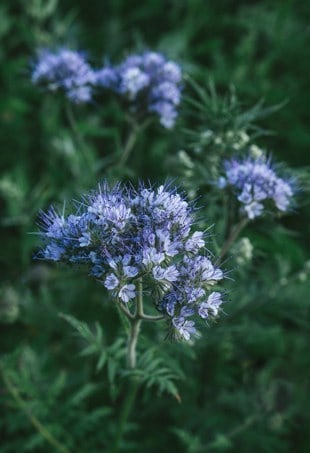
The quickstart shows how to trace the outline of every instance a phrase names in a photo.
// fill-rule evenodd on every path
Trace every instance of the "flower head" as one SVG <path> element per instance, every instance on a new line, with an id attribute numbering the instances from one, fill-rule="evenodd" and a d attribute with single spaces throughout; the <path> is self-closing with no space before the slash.
<path id="1" fill-rule="evenodd" d="M 146 113 L 145 112 L 153 113 L 158 116 L 161 124 L 165 127 L 169 129 L 174 126 L 177 115 L 177 107 L 180 103 L 181 99 L 181 84 L 182 76 L 180 68 L 176 63 L 168 60 L 160 53 L 152 52 L 146 52 L 140 55 L 133 55 L 129 56 L 119 65 L 114 67 L 110 66 L 106 66 L 96 72 L 96 84 L 100 87 L 110 89 L 125 98 L 136 112 Z"/>
<path id="2" fill-rule="evenodd" d="M 77 104 L 87 102 L 91 100 L 91 87 L 95 80 L 94 72 L 80 53 L 64 48 L 62 48 L 54 52 L 52 52 L 46 49 L 41 51 L 32 74 L 32 79 L 33 83 L 44 86 L 48 91 L 63 91 L 69 100 Z"/>
<path id="3" fill-rule="evenodd" d="M 283 179 L 277 175 L 271 164 L 270 160 L 264 154 L 257 157 L 252 156 L 241 159 L 232 159 L 224 162 L 225 176 L 220 178 L 219 183 L 219 188 L 232 187 L 236 194 L 238 200 L 242 205 L 242 210 L 250 220 L 262 215 L 267 203 L 271 201 L 276 208 L 283 212 L 288 210 L 292 202 L 292 198 L 294 193 L 291 181 Z"/>
<path id="4" fill-rule="evenodd" d="M 196 331 L 194 318 L 203 320 L 217 315 L 222 301 L 220 292 L 214 292 L 214 286 L 223 279 L 223 272 L 213 264 L 205 249 L 205 241 L 203 232 L 193 230 L 194 219 L 192 206 L 178 193 L 166 184 L 155 188 L 140 184 L 139 189 L 118 185 L 111 188 L 104 182 L 98 190 L 84 196 L 82 203 L 74 205 L 75 213 L 67 215 L 58 214 L 53 208 L 41 215 L 41 226 L 44 245 L 39 254 L 40 258 L 53 261 L 60 261 L 87 266 L 89 274 L 100 281 L 118 303 L 127 304 L 137 296 L 138 287 L 137 282 L 142 279 L 146 293 L 152 295 L 154 305 L 170 322 L 171 327 L 177 337 L 189 339 Z"/>

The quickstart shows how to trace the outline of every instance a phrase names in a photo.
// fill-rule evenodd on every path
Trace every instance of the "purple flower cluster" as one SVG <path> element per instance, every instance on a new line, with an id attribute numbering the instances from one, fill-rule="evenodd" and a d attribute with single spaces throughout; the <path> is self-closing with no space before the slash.
<path id="1" fill-rule="evenodd" d="M 91 101 L 92 85 L 95 81 L 95 76 L 93 71 L 80 53 L 64 48 L 62 48 L 54 52 L 47 50 L 40 51 L 39 57 L 32 74 L 32 79 L 33 83 L 44 86 L 48 91 L 63 91 L 70 101 L 78 104 Z"/>
<path id="2" fill-rule="evenodd" d="M 291 205 L 293 194 L 293 188 L 291 182 L 286 181 L 277 175 L 272 167 L 270 160 L 264 155 L 257 157 L 247 157 L 239 160 L 235 159 L 225 161 L 224 165 L 226 176 L 219 179 L 219 187 L 224 188 L 231 185 L 236 191 L 238 200 L 242 203 L 244 212 L 249 219 L 253 219 L 262 215 L 266 203 L 272 201 L 278 210 L 285 212 Z"/>
<path id="3" fill-rule="evenodd" d="M 98 190 L 85 196 L 81 202 L 75 204 L 75 213 L 70 215 L 58 214 L 53 208 L 41 215 L 42 233 L 45 245 L 38 255 L 41 259 L 87 265 L 90 274 L 101 282 L 117 302 L 126 304 L 136 297 L 139 290 L 137 282 L 143 280 L 144 293 L 147 297 L 151 296 L 155 306 L 169 321 L 176 336 L 188 340 L 196 331 L 194 318 L 206 319 L 216 316 L 222 303 L 221 292 L 212 291 L 214 285 L 223 279 L 223 272 L 214 265 L 206 252 L 203 231 L 193 231 L 193 207 L 176 192 L 166 185 L 157 188 L 147 187 L 141 184 L 137 190 L 131 187 L 117 185 L 111 188 L 104 182 Z"/>
<path id="4" fill-rule="evenodd" d="M 96 81 L 97 85 L 113 91 L 124 97 L 136 111 L 155 113 L 159 118 L 160 123 L 166 128 L 170 129 L 174 126 L 177 115 L 177 108 L 181 99 L 181 85 L 182 75 L 180 67 L 175 63 L 166 59 L 162 54 L 154 52 L 146 52 L 140 55 L 132 55 L 128 57 L 118 66 L 106 66 L 96 72 Z"/>

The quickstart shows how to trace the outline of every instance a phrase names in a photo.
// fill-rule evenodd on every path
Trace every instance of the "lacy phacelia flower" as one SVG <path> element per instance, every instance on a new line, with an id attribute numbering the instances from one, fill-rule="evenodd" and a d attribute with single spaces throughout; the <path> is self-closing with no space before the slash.
<path id="1" fill-rule="evenodd" d="M 141 55 L 133 55 L 126 58 L 124 62 L 115 67 L 107 66 L 101 69 L 96 72 L 96 79 L 97 85 L 111 90 L 125 97 L 136 111 L 154 113 L 159 117 L 160 122 L 164 127 L 169 129 L 174 126 L 177 115 L 177 108 L 181 99 L 181 84 L 182 76 L 180 68 L 176 63 L 166 60 L 163 55 L 155 52 L 146 52 Z"/>
<path id="2" fill-rule="evenodd" d="M 240 160 L 234 159 L 224 162 L 224 166 L 226 175 L 220 178 L 218 184 L 219 188 L 231 187 L 236 191 L 239 202 L 242 203 L 242 209 L 249 219 L 253 219 L 262 215 L 267 203 L 271 200 L 276 208 L 283 212 L 287 211 L 292 203 L 293 191 L 292 183 L 281 178 L 277 175 L 271 165 L 270 159 L 264 155 L 257 157 L 248 157 Z"/>
<path id="3" fill-rule="evenodd" d="M 138 295 L 139 287 L 137 282 L 143 280 L 144 294 L 153 301 L 155 308 L 167 318 L 175 335 L 180 338 L 189 339 L 196 331 L 194 317 L 204 320 L 217 315 L 222 302 L 221 293 L 213 290 L 214 286 L 223 279 L 223 272 L 213 264 L 206 251 L 204 233 L 193 230 L 193 207 L 174 190 L 167 186 L 153 188 L 142 185 L 136 190 L 131 187 L 118 185 L 111 188 L 104 182 L 98 190 L 84 197 L 81 203 L 75 204 L 75 213 L 69 215 L 59 214 L 53 209 L 41 215 L 41 223 L 44 246 L 37 256 L 42 259 L 86 265 L 90 275 L 99 280 L 118 303 L 127 304 Z"/>
<path id="4" fill-rule="evenodd" d="M 32 74 L 32 79 L 33 83 L 43 86 L 50 91 L 63 91 L 69 100 L 77 104 L 87 102 L 91 100 L 92 90 L 91 86 L 95 81 L 95 76 L 93 71 L 80 53 L 68 49 L 62 48 L 55 52 L 51 52 L 47 49 L 40 52 L 39 57 Z"/>

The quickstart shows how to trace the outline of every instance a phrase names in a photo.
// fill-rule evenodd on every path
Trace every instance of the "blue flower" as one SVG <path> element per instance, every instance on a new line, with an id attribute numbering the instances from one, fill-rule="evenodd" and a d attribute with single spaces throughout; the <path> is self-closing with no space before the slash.
<path id="1" fill-rule="evenodd" d="M 199 316 L 204 319 L 209 317 L 210 315 L 215 316 L 217 316 L 219 309 L 220 305 L 223 303 L 222 298 L 222 294 L 218 292 L 214 292 L 209 295 L 207 301 L 201 303 L 198 310 Z"/>
<path id="2" fill-rule="evenodd" d="M 54 52 L 52 52 L 46 49 L 41 51 L 33 70 L 32 77 L 33 83 L 44 87 L 48 90 L 53 92 L 60 91 L 64 92 L 70 101 L 77 104 L 91 101 L 92 91 L 91 85 L 95 82 L 95 76 L 93 71 L 84 58 L 82 54 L 65 48 L 61 48 Z"/>
<path id="3" fill-rule="evenodd" d="M 146 74 L 137 67 L 130 67 L 123 71 L 120 88 L 120 92 L 128 95 L 130 100 L 134 100 L 139 92 L 143 90 L 151 82 L 147 74 Z"/>
<path id="4" fill-rule="evenodd" d="M 38 256 L 43 259 L 85 265 L 90 275 L 101 282 L 116 302 L 126 304 L 136 297 L 137 282 L 143 280 L 143 288 L 146 293 L 152 295 L 154 305 L 170 322 L 171 327 L 178 338 L 189 339 L 196 331 L 194 319 L 217 315 L 220 303 L 219 292 L 211 292 L 212 288 L 224 278 L 223 271 L 214 265 L 205 247 L 204 233 L 192 229 L 195 222 L 193 214 L 194 208 L 180 194 L 166 184 L 156 187 L 148 187 L 142 184 L 137 188 L 119 184 L 111 188 L 104 182 L 97 190 L 85 195 L 81 203 L 74 202 L 72 206 L 73 212 L 68 215 L 64 211 L 59 214 L 53 208 L 41 214 L 41 232 L 44 245 Z"/>
<path id="5" fill-rule="evenodd" d="M 242 205 L 242 210 L 249 219 L 253 219 L 262 215 L 268 202 L 272 202 L 274 207 L 283 212 L 287 211 L 291 205 L 294 193 L 292 181 L 283 179 L 277 175 L 275 170 L 272 166 L 270 161 L 264 154 L 257 157 L 250 156 L 242 159 L 232 159 L 224 162 L 225 177 L 219 178 L 218 187 L 223 189 L 230 187 L 235 191 L 238 200 Z"/>
<path id="6" fill-rule="evenodd" d="M 135 277 L 138 273 L 139 271 L 137 267 L 131 266 L 123 266 L 124 274 L 127 277 Z"/>
<path id="7" fill-rule="evenodd" d="M 153 276 L 155 280 L 164 284 L 169 287 L 169 283 L 176 281 L 177 281 L 179 275 L 179 271 L 177 269 L 175 265 L 172 265 L 165 268 L 164 268 L 160 266 L 155 266 L 152 271 Z"/>
<path id="8" fill-rule="evenodd" d="M 118 297 L 125 303 L 126 303 L 131 299 L 135 298 L 136 294 L 135 289 L 135 285 L 133 284 L 126 284 L 119 290 L 118 295 Z"/>
<path id="9" fill-rule="evenodd" d="M 159 118 L 160 118 L 160 122 L 166 129 L 170 129 L 174 126 L 177 115 L 177 112 L 174 106 L 170 102 L 166 102 L 162 100 L 158 100 L 158 101 L 152 103 L 149 107 L 149 111 L 158 114 Z"/>
<path id="10" fill-rule="evenodd" d="M 184 317 L 180 316 L 181 317 L 176 317 L 172 319 L 172 321 L 173 325 L 176 330 L 176 333 L 181 339 L 188 340 L 194 335 L 198 332 L 197 331 L 195 327 L 195 322 L 193 321 L 186 320 Z"/>
<path id="11" fill-rule="evenodd" d="M 119 281 L 115 275 L 113 274 L 108 274 L 104 282 L 104 286 L 109 290 L 113 290 L 114 289 L 118 286 L 119 282 Z"/>
<path id="12" fill-rule="evenodd" d="M 48 245 L 44 250 L 42 257 L 44 259 L 54 261 L 58 261 L 62 258 L 65 251 L 65 248 L 57 245 L 58 244 L 50 244 L 52 245 Z"/>
<path id="13" fill-rule="evenodd" d="M 146 270 L 151 268 L 155 265 L 157 265 L 161 263 L 165 260 L 165 254 L 162 252 L 158 252 L 158 250 L 154 247 L 144 247 L 142 251 L 142 260 L 141 260 L 146 269 Z"/>
<path id="14" fill-rule="evenodd" d="M 87 232 L 83 232 L 81 237 L 79 239 L 80 247 L 86 247 L 90 245 L 91 241 L 91 235 Z"/>
<path id="15" fill-rule="evenodd" d="M 118 74 L 113 67 L 109 66 L 107 66 L 95 72 L 95 76 L 96 84 L 103 87 L 114 90 L 115 88 L 119 83 L 119 76 Z"/>
<path id="16" fill-rule="evenodd" d="M 155 113 L 159 118 L 160 123 L 166 128 L 171 129 L 174 125 L 178 114 L 177 108 L 181 101 L 181 88 L 182 75 L 180 67 L 175 63 L 166 59 L 163 55 L 155 52 L 146 52 L 140 55 L 133 55 L 129 56 L 119 65 L 114 67 L 110 65 L 106 66 L 95 72 L 96 76 L 96 85 L 113 91 L 126 99 L 129 103 L 131 109 L 142 116 L 146 113 Z"/>
<path id="17" fill-rule="evenodd" d="M 190 239 L 186 241 L 185 247 L 186 251 L 196 253 L 200 248 L 204 247 L 205 243 L 204 239 L 203 238 L 203 233 L 198 231 L 194 233 Z"/>

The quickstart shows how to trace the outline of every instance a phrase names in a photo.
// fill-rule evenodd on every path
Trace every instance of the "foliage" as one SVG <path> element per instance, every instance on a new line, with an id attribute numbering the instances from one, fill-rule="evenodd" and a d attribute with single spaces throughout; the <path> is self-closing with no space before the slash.
<path id="1" fill-rule="evenodd" d="M 0 319 L 2 338 L 0 357 L 0 452 L 89 452 L 116 451 L 182 451 L 192 453 L 209 451 L 306 452 L 309 447 L 309 397 L 307 391 L 308 360 L 309 268 L 306 237 L 309 214 L 307 205 L 309 125 L 307 78 L 309 63 L 308 3 L 293 1 L 232 2 L 176 1 L 146 0 L 95 2 L 19 0 L 0 5 L 0 54 L 2 91 L 0 106 L 1 175 L 0 180 L 2 248 L 1 252 L 2 286 L 0 292 Z M 103 286 L 84 277 L 83 270 L 32 260 L 38 246 L 37 225 L 39 210 L 93 188 L 102 179 L 136 182 L 142 178 L 152 183 L 172 178 L 200 205 L 198 225 L 201 230 L 214 223 L 208 231 L 208 246 L 216 259 L 238 220 L 237 207 L 232 197 L 223 198 L 213 183 L 218 178 L 221 159 L 244 153 L 253 145 L 272 152 L 276 162 L 285 161 L 298 177 L 297 209 L 286 217 L 264 217 L 246 225 L 221 265 L 226 271 L 224 314 L 189 344 L 167 341 L 157 323 L 143 323 L 137 350 L 137 367 L 130 371 L 126 366 L 126 334 L 130 329 L 130 320 L 110 304 Z M 156 122 L 147 123 L 132 136 L 132 124 L 113 95 L 105 94 L 89 105 L 71 106 L 63 98 L 44 93 L 30 82 L 37 48 L 54 48 L 65 44 L 72 48 L 88 50 L 87 61 L 100 68 L 108 56 L 115 63 L 131 53 L 153 49 L 180 63 L 185 76 L 179 118 L 174 129 L 168 132 Z M 121 421 L 130 387 L 136 399 L 127 421 Z M 126 164 L 118 165 L 129 139 L 133 142 Z M 114 446 L 123 422 L 124 429 L 118 446 Z"/>

